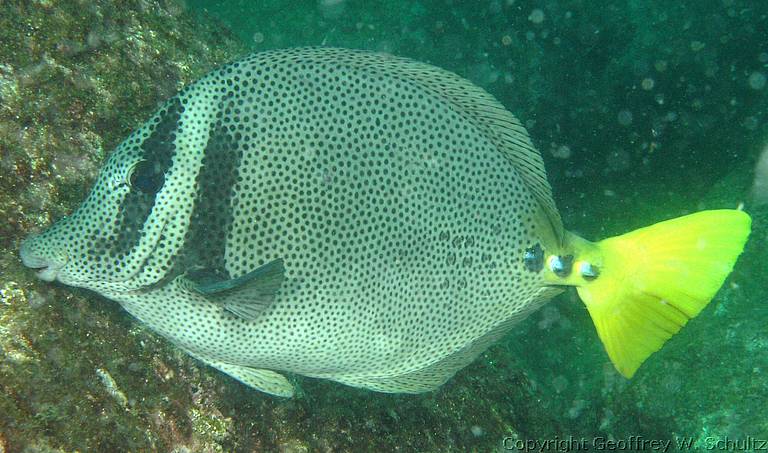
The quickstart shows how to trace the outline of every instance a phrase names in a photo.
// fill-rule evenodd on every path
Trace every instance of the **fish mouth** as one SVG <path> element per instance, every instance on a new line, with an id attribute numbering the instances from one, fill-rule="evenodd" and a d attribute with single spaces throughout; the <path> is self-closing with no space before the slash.
<path id="1" fill-rule="evenodd" d="M 68 261 L 68 257 L 64 256 L 50 257 L 45 257 L 35 254 L 31 249 L 30 240 L 23 242 L 20 251 L 21 262 L 27 267 L 34 270 L 37 277 L 44 281 L 49 282 L 56 280 L 61 269 L 65 266 Z"/>
<path id="2" fill-rule="evenodd" d="M 60 268 L 61 267 L 49 265 L 44 267 L 38 268 L 33 268 L 37 277 L 42 280 L 47 282 L 51 282 L 57 279 Z"/>

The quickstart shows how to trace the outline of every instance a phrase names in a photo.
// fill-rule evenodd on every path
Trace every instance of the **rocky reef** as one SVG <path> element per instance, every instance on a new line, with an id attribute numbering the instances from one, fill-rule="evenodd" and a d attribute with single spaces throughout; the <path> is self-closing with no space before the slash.
<path id="1" fill-rule="evenodd" d="M 67 451 L 281 451 L 488 451 L 518 448 L 522 441 L 557 439 L 626 439 L 632 435 L 661 440 L 693 439 L 701 445 L 721 439 L 767 438 L 768 360 L 766 257 L 768 253 L 768 209 L 749 204 L 754 164 L 768 134 L 768 6 L 744 0 L 667 3 L 662 1 L 588 1 L 388 2 L 318 1 L 296 9 L 269 0 L 256 15 L 251 2 L 20 0 L 0 3 L 0 286 L 0 453 Z M 566 225 L 591 238 L 602 237 L 700 209 L 736 206 L 744 202 L 754 217 L 754 232 L 743 257 L 717 298 L 628 381 L 612 370 L 586 312 L 573 293 L 560 296 L 437 392 L 418 396 L 378 394 L 311 379 L 293 378 L 301 390 L 297 399 L 285 400 L 262 395 L 195 361 L 137 323 L 113 303 L 87 292 L 39 282 L 17 259 L 20 239 L 70 212 L 84 197 L 105 155 L 177 89 L 219 64 L 254 49 L 320 44 L 383 50 L 431 62 L 460 73 L 488 89 L 524 121 L 545 157 Z"/>

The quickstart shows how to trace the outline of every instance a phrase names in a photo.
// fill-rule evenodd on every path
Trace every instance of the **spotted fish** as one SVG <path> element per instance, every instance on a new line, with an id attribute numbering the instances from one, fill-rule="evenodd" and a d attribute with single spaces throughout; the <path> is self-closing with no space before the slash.
<path id="1" fill-rule="evenodd" d="M 74 213 L 21 244 L 21 260 L 44 280 L 90 289 L 118 303 L 132 315 L 194 357 L 252 387 L 274 395 L 290 396 L 295 392 L 284 371 L 384 392 L 421 392 L 436 389 L 532 311 L 568 286 L 576 286 L 592 317 L 609 356 L 621 373 L 630 377 L 643 361 L 703 308 L 722 284 L 742 249 L 750 229 L 749 215 L 735 210 L 705 211 L 592 244 L 564 230 L 554 202 L 541 158 L 520 122 L 489 94 L 460 77 L 429 65 L 377 53 L 339 49 L 309 48 L 258 53 L 222 67 L 181 91 L 118 147 L 106 161 L 89 196 Z"/>

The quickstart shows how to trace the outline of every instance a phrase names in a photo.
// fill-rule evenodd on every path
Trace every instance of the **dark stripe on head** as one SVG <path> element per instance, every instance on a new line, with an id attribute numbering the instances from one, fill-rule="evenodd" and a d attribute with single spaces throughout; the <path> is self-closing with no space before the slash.
<path id="1" fill-rule="evenodd" d="M 205 149 L 201 167 L 196 179 L 197 195 L 179 265 L 183 271 L 187 269 L 201 268 L 223 279 L 230 278 L 225 266 L 225 251 L 227 235 L 231 227 L 233 218 L 231 204 L 239 166 L 242 155 L 234 138 L 218 120 L 213 127 Z"/>
<path id="2" fill-rule="evenodd" d="M 129 182 L 131 187 L 120 205 L 118 214 L 114 221 L 115 242 L 112 246 L 111 254 L 118 257 L 127 255 L 139 242 L 143 234 L 143 228 L 154 206 L 157 193 L 162 186 L 162 182 L 170 169 L 175 151 L 175 140 L 183 108 L 178 98 L 173 98 L 168 103 L 158 114 L 154 126 L 149 128 L 150 134 L 140 145 L 138 151 L 140 161 L 134 169 Z"/>

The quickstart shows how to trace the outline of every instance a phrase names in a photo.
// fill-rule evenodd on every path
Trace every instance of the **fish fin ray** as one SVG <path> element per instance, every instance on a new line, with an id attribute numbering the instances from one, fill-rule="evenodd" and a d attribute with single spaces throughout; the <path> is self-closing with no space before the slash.
<path id="1" fill-rule="evenodd" d="M 182 277 L 184 285 L 193 289 L 211 302 L 221 306 L 230 313 L 245 320 L 251 321 L 255 319 L 268 307 L 272 304 L 285 279 L 285 271 L 282 259 L 277 259 L 259 267 L 253 271 L 234 279 L 206 281 L 192 276 L 186 276 Z"/>
<path id="2" fill-rule="evenodd" d="M 271 370 L 254 368 L 248 366 L 232 364 L 207 358 L 186 349 L 185 350 L 188 354 L 210 366 L 217 369 L 244 384 L 252 388 L 271 395 L 290 398 L 294 396 L 295 391 L 293 385 L 281 374 Z"/>
<path id="3" fill-rule="evenodd" d="M 436 390 L 457 372 L 471 363 L 483 352 L 507 333 L 516 324 L 538 308 L 556 293 L 562 292 L 558 289 L 543 288 L 530 305 L 530 309 L 516 313 L 508 317 L 489 332 L 473 340 L 460 349 L 437 361 L 420 369 L 394 376 L 381 377 L 363 376 L 335 376 L 329 378 L 347 385 L 388 393 L 422 393 Z"/>
<path id="4" fill-rule="evenodd" d="M 703 309 L 716 294 L 730 272 L 742 250 L 750 232 L 751 219 L 745 212 L 734 210 L 715 210 L 700 212 L 659 223 L 595 243 L 602 263 L 600 276 L 593 281 L 577 285 L 577 290 L 588 310 L 609 357 L 618 371 L 627 378 L 632 377 L 643 362 Z"/>
<path id="5" fill-rule="evenodd" d="M 421 87 L 436 97 L 448 102 L 454 109 L 479 129 L 514 166 L 522 178 L 525 184 L 537 200 L 547 218 L 546 225 L 552 228 L 558 244 L 562 244 L 564 233 L 561 218 L 552 196 L 552 190 L 547 178 L 542 156 L 535 147 L 521 122 L 490 94 L 462 77 L 437 67 L 412 60 L 381 53 L 331 48 L 316 48 L 303 49 L 305 58 L 323 61 L 331 60 L 335 66 L 341 65 L 372 73 L 404 79 Z"/>

